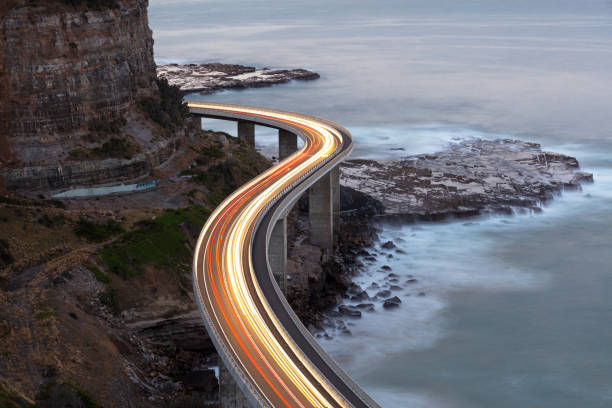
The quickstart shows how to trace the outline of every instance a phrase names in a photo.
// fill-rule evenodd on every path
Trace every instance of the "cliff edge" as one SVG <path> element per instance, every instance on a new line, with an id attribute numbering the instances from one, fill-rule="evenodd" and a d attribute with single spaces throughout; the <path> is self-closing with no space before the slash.
<path id="1" fill-rule="evenodd" d="M 128 159 L 141 153 L 146 155 L 167 146 L 166 140 L 177 138 L 177 128 L 164 127 L 143 109 L 143 101 L 159 94 L 154 62 L 152 33 L 148 25 L 147 0 L 15 0 L 4 5 L 0 12 L 0 146 L 0 166 L 4 168 L 7 187 L 14 190 L 64 187 L 91 182 L 106 182 L 104 177 L 82 177 L 76 181 L 64 176 L 60 183 L 48 172 L 69 163 L 77 163 L 78 168 L 106 159 Z M 132 173 L 128 177 L 140 175 Z"/>

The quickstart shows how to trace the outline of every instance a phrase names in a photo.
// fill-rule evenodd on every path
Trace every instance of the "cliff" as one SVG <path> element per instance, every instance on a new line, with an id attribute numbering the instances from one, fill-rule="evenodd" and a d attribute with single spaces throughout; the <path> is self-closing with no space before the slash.
<path id="1" fill-rule="evenodd" d="M 76 149 L 91 149 L 111 137 L 99 131 L 95 124 L 117 121 L 121 125 L 114 133 L 133 144 L 137 149 L 152 147 L 157 126 L 138 109 L 140 98 L 153 96 L 157 91 L 152 34 L 148 25 L 147 0 L 88 1 L 70 0 L 51 0 L 35 2 L 18 0 L 0 10 L 0 82 L 0 164 L 4 167 L 18 167 L 48 165 L 55 168 L 60 162 L 75 160 L 69 154 Z M 140 127 L 134 125 L 134 121 L 141 121 Z"/>

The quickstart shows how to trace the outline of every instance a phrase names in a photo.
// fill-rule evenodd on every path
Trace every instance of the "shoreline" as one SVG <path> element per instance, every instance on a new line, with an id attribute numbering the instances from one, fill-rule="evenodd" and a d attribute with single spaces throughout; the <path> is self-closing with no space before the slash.
<path id="1" fill-rule="evenodd" d="M 370 268 L 382 259 L 392 260 L 394 255 L 404 256 L 404 240 L 381 242 L 379 235 L 386 225 L 418 228 L 419 223 L 464 222 L 463 226 L 478 223 L 479 217 L 494 216 L 509 216 L 541 213 L 543 207 L 566 191 L 581 191 L 583 183 L 593 183 L 593 175 L 580 170 L 579 162 L 572 157 L 540 150 L 540 145 L 516 140 L 493 140 L 470 139 L 450 144 L 448 148 L 435 153 L 410 156 L 397 160 L 349 160 L 341 165 L 341 184 L 346 188 L 350 187 L 381 204 L 382 210 L 356 225 L 359 229 L 371 231 L 373 239 L 359 243 L 349 240 L 353 246 L 346 252 L 336 251 L 345 265 L 346 288 L 338 293 L 336 305 L 321 310 L 321 325 L 312 331 L 316 337 L 329 339 L 338 334 L 350 335 L 349 323 L 366 313 L 401 308 L 402 301 L 397 293 L 418 287 L 419 278 L 410 275 L 404 281 L 387 264 L 376 272 Z M 366 287 L 359 286 L 354 279 L 373 273 L 385 272 L 384 279 Z M 492 188 L 486 179 L 502 176 L 512 189 Z M 475 167 L 482 185 L 474 186 L 478 180 L 469 172 Z M 520 186 L 511 176 L 519 174 L 523 182 Z M 412 294 L 421 297 L 427 296 L 424 290 Z M 403 201 L 411 202 L 412 206 L 400 207 Z M 474 146 L 481 148 L 477 155 L 472 154 Z M 455 189 L 446 189 L 451 182 Z M 397 210 L 408 207 L 406 213 Z M 432 191 L 443 191 L 435 196 Z M 413 193 L 420 190 L 420 195 Z"/>

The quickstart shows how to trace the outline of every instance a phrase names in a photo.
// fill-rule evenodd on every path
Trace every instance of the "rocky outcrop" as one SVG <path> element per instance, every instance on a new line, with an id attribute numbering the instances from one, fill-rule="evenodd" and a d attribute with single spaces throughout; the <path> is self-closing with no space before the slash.
<path id="1" fill-rule="evenodd" d="M 64 164 L 60 163 L 56 166 L 51 167 L 45 166 L 35 166 L 7 170 L 4 176 L 5 185 L 9 190 L 21 192 L 30 192 L 43 191 L 67 188 L 74 186 L 86 186 L 133 179 L 149 173 L 154 168 L 167 161 L 182 145 L 182 139 L 178 139 L 160 141 L 149 151 L 141 153 L 130 159 L 112 159 L 89 161 L 82 161 Z"/>
<path id="2" fill-rule="evenodd" d="M 152 34 L 148 25 L 147 0 L 118 0 L 115 7 L 99 10 L 89 10 L 83 7 L 71 7 L 60 1 L 30 2 L 21 1 L 0 18 L 0 37 L 3 43 L 0 47 L 0 135 L 7 135 L 11 152 L 1 151 L 6 163 L 10 157 L 23 163 L 52 162 L 88 122 L 93 119 L 110 119 L 130 114 L 139 96 L 152 94 L 156 89 Z"/>
<path id="3" fill-rule="evenodd" d="M 303 69 L 284 70 L 258 69 L 254 67 L 230 64 L 210 63 L 208 64 L 188 64 L 184 65 L 174 64 L 161 65 L 157 67 L 157 73 L 160 78 L 166 78 L 171 85 L 179 86 L 183 92 L 198 92 L 205 94 L 228 89 L 243 89 L 269 86 L 288 82 L 294 80 L 311 80 L 319 78 L 319 74 Z"/>
<path id="4" fill-rule="evenodd" d="M 341 168 L 341 183 L 381 200 L 386 215 L 405 216 L 414 219 L 438 219 L 450 216 L 469 216 L 487 212 L 512 213 L 515 208 L 539 210 L 539 206 L 565 189 L 580 189 L 580 182 L 593 182 L 592 174 L 580 171 L 578 162 L 575 158 L 556 153 L 542 151 L 539 144 L 513 140 L 493 140 L 470 139 L 451 144 L 448 149 L 437 153 L 411 156 L 395 161 L 352 160 L 344 163 Z"/>
<path id="5" fill-rule="evenodd" d="M 149 321 L 140 321 L 129 324 L 127 324 L 127 328 L 142 339 L 148 341 L 149 344 L 158 347 L 173 347 L 190 351 L 205 351 L 210 352 L 214 351 L 214 347 L 207 333 L 199 310 L 195 310 L 183 315 L 167 318 L 157 319 Z"/>

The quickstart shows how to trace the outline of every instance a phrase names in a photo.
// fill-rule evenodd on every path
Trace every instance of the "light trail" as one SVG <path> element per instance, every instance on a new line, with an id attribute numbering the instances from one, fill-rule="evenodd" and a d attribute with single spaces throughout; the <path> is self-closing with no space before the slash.
<path id="1" fill-rule="evenodd" d="M 316 407 L 321 408 L 344 407 L 379 407 L 337 365 L 322 349 L 302 325 L 280 293 L 267 267 L 267 245 L 268 233 L 276 220 L 278 208 L 291 203 L 316 180 L 344 158 L 352 148 L 352 138 L 346 130 L 330 122 L 296 113 L 242 106 L 207 103 L 189 103 L 190 113 L 233 120 L 245 120 L 291 131 L 304 140 L 304 146 L 279 164 L 267 170 L 235 191 L 215 209 L 203 227 L 194 252 L 193 276 L 195 294 L 209 333 L 220 355 L 247 396 L 255 404 L 265 407 Z"/>

